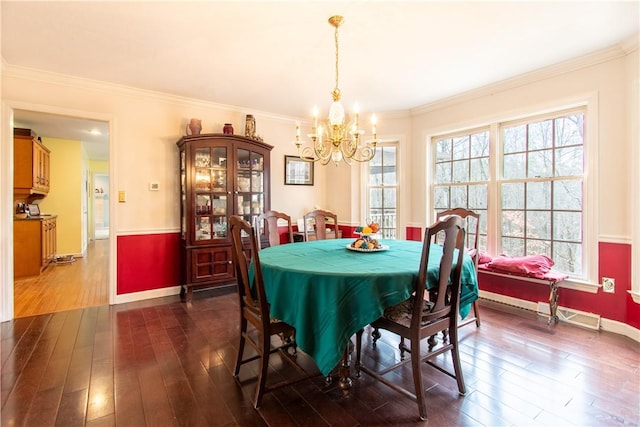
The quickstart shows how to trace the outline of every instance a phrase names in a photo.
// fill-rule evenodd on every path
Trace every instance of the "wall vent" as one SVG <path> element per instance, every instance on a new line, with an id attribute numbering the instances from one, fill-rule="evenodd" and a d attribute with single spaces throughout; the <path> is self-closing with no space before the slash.
<path id="1" fill-rule="evenodd" d="M 601 316 L 593 313 L 590 313 L 558 306 L 557 313 L 560 320 L 561 321 L 585 327 L 591 329 L 600 330 Z M 539 315 L 546 317 L 550 317 L 550 312 L 549 303 L 542 302 L 538 302 L 537 307 L 538 316 Z"/>

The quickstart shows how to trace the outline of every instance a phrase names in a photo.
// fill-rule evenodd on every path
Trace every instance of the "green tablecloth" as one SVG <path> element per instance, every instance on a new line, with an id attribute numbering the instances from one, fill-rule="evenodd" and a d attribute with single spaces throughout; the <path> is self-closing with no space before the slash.
<path id="1" fill-rule="evenodd" d="M 274 246 L 260 251 L 260 258 L 271 316 L 283 320 L 296 328 L 296 340 L 299 347 L 314 359 L 320 371 L 326 375 L 337 365 L 348 341 L 355 332 L 380 317 L 386 307 L 396 304 L 408 298 L 413 290 L 418 271 L 422 247 L 422 242 L 399 240 L 384 240 L 380 242 L 390 247 L 386 251 L 366 253 L 351 251 L 345 247 L 355 239 L 330 239 Z M 478 298 L 477 277 L 471 258 L 465 254 L 462 278 L 461 313 L 463 317 L 468 314 L 471 303 Z M 437 277 L 442 250 L 434 245 L 429 262 L 429 276 Z"/>

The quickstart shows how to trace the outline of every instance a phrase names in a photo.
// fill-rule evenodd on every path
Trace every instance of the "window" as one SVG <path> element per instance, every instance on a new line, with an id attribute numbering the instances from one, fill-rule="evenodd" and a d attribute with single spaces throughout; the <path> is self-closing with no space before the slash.
<path id="1" fill-rule="evenodd" d="M 580 112 L 546 119 L 505 125 L 501 126 L 502 156 L 502 178 L 500 182 L 501 208 L 501 252 L 516 256 L 534 254 L 545 254 L 554 260 L 556 269 L 572 275 L 582 275 L 582 245 L 583 173 L 584 113 Z"/>
<path id="2" fill-rule="evenodd" d="M 435 144 L 436 153 L 435 158 L 435 175 L 433 193 L 434 201 L 433 205 L 436 212 L 448 209 L 459 207 L 474 211 L 480 215 L 480 221 L 478 245 L 479 249 L 486 250 L 487 204 L 487 193 L 490 176 L 489 161 L 490 146 L 489 129 L 450 137 L 438 138 Z M 469 232 L 467 236 L 467 246 L 471 246 L 476 236 Z"/>
<path id="3" fill-rule="evenodd" d="M 554 260 L 556 270 L 567 273 L 574 278 L 586 278 L 588 272 L 584 268 L 585 228 L 584 202 L 585 184 L 585 109 L 567 111 L 510 122 L 492 124 L 484 128 L 435 137 L 432 141 L 434 153 L 433 164 L 432 205 L 435 211 L 458 207 L 462 207 L 481 213 L 479 247 L 492 253 L 519 256 L 534 254 L 545 254 Z"/>
<path id="4" fill-rule="evenodd" d="M 395 144 L 386 144 L 384 145 L 378 145 L 375 156 L 368 164 L 367 191 L 368 191 L 367 206 L 367 214 L 369 219 L 377 222 L 380 226 L 380 233 L 383 238 L 391 239 L 395 239 L 397 235 L 397 205 L 398 195 L 397 172 L 397 148 Z"/>

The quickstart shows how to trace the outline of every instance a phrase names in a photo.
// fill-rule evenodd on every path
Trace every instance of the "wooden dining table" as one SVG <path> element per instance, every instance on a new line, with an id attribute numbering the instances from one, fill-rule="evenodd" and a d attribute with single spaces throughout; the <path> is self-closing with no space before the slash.
<path id="1" fill-rule="evenodd" d="M 355 239 L 330 239 L 281 245 L 262 249 L 259 256 L 271 316 L 283 320 L 296 328 L 296 340 L 298 347 L 312 358 L 321 372 L 327 376 L 338 366 L 341 387 L 346 395 L 351 385 L 348 358 L 348 344 L 352 336 L 359 330 L 380 317 L 386 308 L 407 299 L 413 291 L 418 272 L 423 244 L 417 241 L 399 240 L 380 240 L 387 249 L 364 253 L 347 248 Z M 463 260 L 460 312 L 463 318 L 469 313 L 471 303 L 478 298 L 477 276 L 473 262 L 466 253 Z M 442 252 L 441 246 L 433 245 L 428 265 L 428 281 L 436 284 Z"/>

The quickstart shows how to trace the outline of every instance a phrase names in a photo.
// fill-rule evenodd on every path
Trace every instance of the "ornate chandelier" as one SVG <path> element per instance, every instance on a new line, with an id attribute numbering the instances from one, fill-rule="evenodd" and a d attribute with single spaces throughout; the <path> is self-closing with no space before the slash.
<path id="1" fill-rule="evenodd" d="M 341 92 L 338 86 L 339 76 L 339 58 L 338 27 L 343 23 L 343 17 L 336 15 L 329 18 L 328 22 L 335 28 L 335 87 L 332 93 L 333 101 L 330 108 L 328 120 L 323 124 L 318 122 L 318 109 L 314 106 L 313 115 L 314 122 L 312 132 L 307 135 L 312 141 L 308 144 L 300 138 L 301 136 L 300 124 L 296 122 L 296 138 L 295 143 L 300 158 L 306 161 L 318 161 L 323 165 L 327 165 L 330 161 L 334 161 L 336 165 L 342 160 L 351 165 L 353 161 L 362 162 L 370 161 L 375 155 L 377 142 L 376 131 L 377 118 L 373 114 L 371 119 L 372 129 L 371 141 L 363 142 L 365 131 L 359 128 L 359 109 L 356 103 L 354 110 L 354 121 L 348 122 L 344 108 L 341 102 Z"/>

